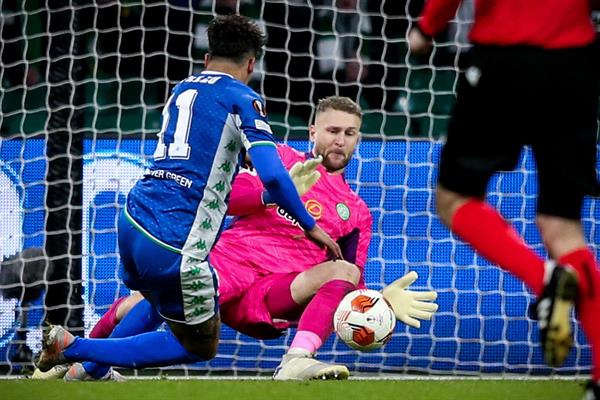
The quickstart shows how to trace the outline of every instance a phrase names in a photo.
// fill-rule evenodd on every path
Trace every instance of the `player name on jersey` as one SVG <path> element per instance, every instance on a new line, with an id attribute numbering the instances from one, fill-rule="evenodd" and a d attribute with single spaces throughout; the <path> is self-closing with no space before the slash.
<path id="1" fill-rule="evenodd" d="M 209 84 L 213 84 L 217 82 L 221 79 L 221 76 L 208 76 L 210 77 L 199 75 L 201 76 L 190 76 L 183 81 L 187 82 L 204 83 Z"/>

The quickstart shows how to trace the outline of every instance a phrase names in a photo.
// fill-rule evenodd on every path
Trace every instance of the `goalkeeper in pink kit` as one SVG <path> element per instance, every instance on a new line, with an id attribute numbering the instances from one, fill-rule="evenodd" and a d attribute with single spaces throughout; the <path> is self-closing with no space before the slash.
<path id="1" fill-rule="evenodd" d="M 282 209 L 272 203 L 260 180 L 251 169 L 242 170 L 235 180 L 231 192 L 228 213 L 237 217 L 230 227 L 224 231 L 210 253 L 210 262 L 219 276 L 219 307 L 222 321 L 241 333 L 260 339 L 278 338 L 286 328 L 297 325 L 297 330 L 289 349 L 273 376 L 275 380 L 344 379 L 350 374 L 346 366 L 328 364 L 315 359 L 314 355 L 333 330 L 333 315 L 341 299 L 350 291 L 365 287 L 363 274 L 371 238 L 372 218 L 366 204 L 348 185 L 343 174 L 359 140 L 362 114 L 360 107 L 349 98 L 332 96 L 320 101 L 316 110 L 315 124 L 309 127 L 310 140 L 313 144 L 312 152 L 303 153 L 283 144 L 277 147 L 284 166 L 288 169 L 307 210 L 341 247 L 345 260 L 330 260 L 327 251 L 307 239 L 298 223 Z M 414 327 L 420 327 L 419 319 L 429 319 L 437 309 L 435 292 L 412 292 L 404 289 L 418 277 L 412 271 L 384 289 L 383 293 L 392 306 L 398 319 Z M 71 380 L 107 376 L 108 367 L 87 362 L 72 366 L 64 379 Z M 145 299 L 132 308 L 144 307 Z M 121 322 L 127 324 L 129 314 Z M 146 313 L 153 308 L 145 307 Z"/>
<path id="2" fill-rule="evenodd" d="M 307 182 L 296 183 L 308 211 L 342 248 L 345 260 L 329 261 L 325 250 L 301 238 L 303 234 L 297 222 L 279 207 L 273 206 L 257 176 L 249 171 L 238 176 L 232 191 L 229 213 L 239 217 L 223 235 L 213 251 L 211 261 L 219 273 L 221 314 L 224 322 L 237 330 L 250 336 L 265 339 L 278 337 L 284 329 L 298 322 L 298 329 L 288 353 L 275 374 L 275 379 L 304 379 L 318 377 L 344 377 L 348 375 L 346 367 L 328 365 L 315 360 L 311 357 L 331 333 L 333 312 L 345 294 L 359 287 L 364 287 L 363 272 L 371 236 L 372 218 L 364 201 L 350 189 L 343 176 L 343 171 L 351 157 L 359 137 L 361 111 L 355 103 L 345 98 L 332 97 L 321 101 L 317 109 L 316 123 L 310 129 L 310 139 L 314 144 L 313 153 L 301 153 L 287 146 L 277 146 L 285 168 L 289 169 L 295 184 L 302 176 Z M 252 255 L 243 249 L 244 244 L 252 248 Z M 311 183 L 318 179 L 317 183 L 305 193 Z"/>
<path id="3" fill-rule="evenodd" d="M 334 96 L 321 100 L 316 109 L 315 124 L 309 127 L 309 138 L 313 146 L 312 152 L 303 153 L 286 146 L 278 146 L 278 151 L 284 165 L 289 171 L 307 210 L 341 247 L 345 260 L 329 261 L 325 250 L 305 239 L 301 227 L 280 208 L 272 205 L 257 176 L 249 171 L 237 177 L 231 195 L 229 213 L 238 216 L 229 230 L 225 231 L 213 250 L 211 260 L 220 275 L 221 316 L 224 322 L 239 331 L 253 337 L 265 339 L 278 337 L 284 329 L 297 324 L 297 331 L 288 351 L 274 375 L 275 380 L 345 378 L 350 374 L 345 366 L 325 364 L 312 357 L 333 331 L 333 315 L 341 299 L 350 291 L 365 287 L 363 276 L 371 238 L 372 218 L 366 204 L 348 185 L 343 174 L 359 140 L 362 113 L 359 106 L 348 98 Z M 399 319 L 414 326 L 419 326 L 419 322 L 411 316 L 429 319 L 438 305 L 418 300 L 434 300 L 434 292 L 414 293 L 403 290 L 417 277 L 412 273 L 384 290 Z M 243 248 L 253 248 L 251 255 Z"/>

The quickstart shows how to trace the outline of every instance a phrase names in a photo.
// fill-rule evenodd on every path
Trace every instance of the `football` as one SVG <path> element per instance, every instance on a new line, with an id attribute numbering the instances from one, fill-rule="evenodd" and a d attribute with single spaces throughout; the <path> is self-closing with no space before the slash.
<path id="1" fill-rule="evenodd" d="M 370 351 L 382 347 L 391 337 L 395 327 L 396 317 L 390 305 L 380 292 L 367 289 L 360 289 L 348 293 L 339 304 L 334 315 L 334 329 L 339 338 L 352 348 L 362 351 Z"/>

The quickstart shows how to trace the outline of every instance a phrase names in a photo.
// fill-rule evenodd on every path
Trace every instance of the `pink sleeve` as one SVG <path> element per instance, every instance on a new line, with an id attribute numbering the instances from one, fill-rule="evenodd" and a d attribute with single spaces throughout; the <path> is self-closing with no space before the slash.
<path id="1" fill-rule="evenodd" d="M 265 191 L 264 186 L 254 170 L 242 169 L 233 182 L 229 200 L 227 214 L 234 216 L 241 216 L 253 214 L 264 210 L 265 206 L 262 199 L 263 192 Z M 288 165 L 294 160 L 292 156 L 294 151 L 288 146 L 282 145 L 277 145 L 277 149 L 280 157 L 286 169 L 290 169 Z"/>
<path id="2" fill-rule="evenodd" d="M 242 170 L 236 177 L 232 185 L 232 189 L 230 193 L 229 203 L 228 207 L 227 214 L 235 216 L 240 216 L 253 214 L 266 209 L 262 201 L 262 194 L 264 190 L 262 183 L 256 174 L 248 170 Z"/>
<path id="3" fill-rule="evenodd" d="M 426 3 L 421 15 L 422 17 L 418 24 L 421 31 L 425 34 L 432 37 L 437 35 L 445 29 L 449 21 L 455 16 L 461 0 L 428 0 Z"/>
<path id="4" fill-rule="evenodd" d="M 296 162 L 304 160 L 304 157 L 300 156 L 298 151 L 287 145 L 281 144 L 277 144 L 277 150 L 283 164 L 288 171 Z"/>
<path id="5" fill-rule="evenodd" d="M 358 245 L 356 255 L 356 264 L 361 270 L 361 276 L 358 285 L 358 289 L 366 288 L 364 280 L 364 270 L 367 263 L 369 246 L 371 241 L 372 233 L 372 216 L 366 205 L 363 202 L 361 209 L 361 217 L 359 220 L 359 227 L 360 232 Z"/>

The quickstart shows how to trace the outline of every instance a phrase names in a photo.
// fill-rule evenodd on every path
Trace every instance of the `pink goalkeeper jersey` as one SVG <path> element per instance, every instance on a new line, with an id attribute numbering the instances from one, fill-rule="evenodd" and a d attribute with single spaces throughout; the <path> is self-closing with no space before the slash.
<path id="1" fill-rule="evenodd" d="M 302 229 L 294 219 L 278 206 L 265 207 L 262 203 L 261 197 L 264 187 L 254 172 L 247 170 L 242 170 L 233 183 L 229 207 L 229 213 L 239 216 L 228 229 L 223 232 L 210 254 L 210 261 L 217 271 L 219 276 L 220 302 L 225 303 L 239 296 L 259 278 L 269 275 L 304 271 L 329 259 L 327 251 L 320 248 L 306 237 Z M 344 255 L 344 259 L 355 264 L 363 271 L 367 259 L 368 247 L 371 239 L 372 217 L 365 202 L 349 187 L 343 176 L 329 174 L 321 164 L 318 169 L 322 177 L 302 198 L 307 210 L 317 221 L 321 228 L 341 245 Z M 308 155 L 285 145 L 278 145 L 278 151 L 285 167 L 289 170 L 293 165 L 306 159 Z M 358 286 L 364 286 L 363 278 Z"/>

